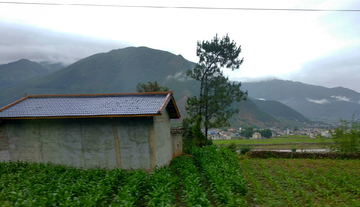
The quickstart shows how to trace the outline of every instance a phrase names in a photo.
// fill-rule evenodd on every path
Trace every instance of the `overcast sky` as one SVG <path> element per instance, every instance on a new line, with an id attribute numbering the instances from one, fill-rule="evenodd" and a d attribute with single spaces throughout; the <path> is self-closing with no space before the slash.
<path id="1" fill-rule="evenodd" d="M 130 46 L 142 46 L 169 51 L 175 54 L 180 54 L 190 61 L 197 62 L 196 51 L 196 41 L 201 40 L 210 40 L 217 34 L 221 36 L 227 34 L 242 47 L 241 55 L 245 61 L 239 70 L 225 73 L 232 80 L 248 81 L 269 78 L 280 78 L 329 87 L 343 86 L 360 92 L 360 12 L 276 10 L 281 9 L 351 10 L 360 10 L 360 1 L 327 0 L 323 1 L 258 0 L 248 1 L 191 1 L 185 0 L 174 3 L 176 1 L 105 1 L 55 0 L 51 1 L 27 0 L 19 0 L 15 2 L 90 4 L 92 6 L 19 4 L 0 3 L 0 65 L 23 58 L 38 61 L 62 62 L 68 64 L 93 54 Z M 219 9 L 220 8 L 242 8 L 275 9 L 266 10 Z M 175 8 L 173 7 L 193 7 L 191 8 Z"/>

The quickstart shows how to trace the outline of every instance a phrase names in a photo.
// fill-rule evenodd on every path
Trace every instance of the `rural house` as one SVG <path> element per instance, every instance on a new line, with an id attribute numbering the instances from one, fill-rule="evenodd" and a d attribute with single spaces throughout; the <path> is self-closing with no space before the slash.
<path id="1" fill-rule="evenodd" d="M 254 134 L 253 132 L 252 139 L 260 139 L 261 138 L 261 134 L 259 132 L 255 132 Z"/>
<path id="2" fill-rule="evenodd" d="M 182 153 L 181 129 L 171 131 L 170 124 L 170 119 L 179 119 L 180 115 L 173 96 L 172 92 L 154 92 L 150 93 L 97 94 L 63 95 L 27 95 L 23 98 L 11 104 L 0 109 L 0 161 L 23 161 L 62 164 L 86 168 L 99 167 L 104 168 L 141 169 L 151 171 L 156 166 L 162 166 L 167 164 L 175 157 Z"/>

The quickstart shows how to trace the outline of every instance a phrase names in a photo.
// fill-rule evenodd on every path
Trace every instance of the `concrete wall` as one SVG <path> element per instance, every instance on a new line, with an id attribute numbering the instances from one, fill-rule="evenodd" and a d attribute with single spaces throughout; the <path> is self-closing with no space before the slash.
<path id="1" fill-rule="evenodd" d="M 9 141 L 6 130 L 4 124 L 6 124 L 2 121 L 0 121 L 0 162 L 6 161 L 10 161 L 9 145 Z"/>
<path id="2" fill-rule="evenodd" d="M 176 131 L 171 133 L 172 145 L 172 158 L 174 158 L 180 156 L 182 153 L 182 131 L 178 131 L 177 133 Z"/>
<path id="3" fill-rule="evenodd" d="M 161 116 L 157 117 L 115 118 L 53 119 L 17 120 L 8 120 L 0 122 L 0 161 L 17 160 L 36 162 L 51 162 L 57 164 L 62 164 L 86 168 L 96 167 L 109 168 L 119 167 L 125 169 L 137 169 L 152 170 L 156 165 L 161 166 L 170 163 L 172 156 L 172 142 L 170 134 L 170 124 L 168 115 L 166 112 Z"/>
<path id="4" fill-rule="evenodd" d="M 170 121 L 168 113 L 167 113 L 165 109 L 164 112 L 162 116 L 154 117 L 155 140 L 155 146 L 156 152 L 155 154 L 156 158 L 156 162 L 155 162 L 157 166 L 161 166 L 169 164 L 172 158 L 172 144 L 170 130 Z"/>

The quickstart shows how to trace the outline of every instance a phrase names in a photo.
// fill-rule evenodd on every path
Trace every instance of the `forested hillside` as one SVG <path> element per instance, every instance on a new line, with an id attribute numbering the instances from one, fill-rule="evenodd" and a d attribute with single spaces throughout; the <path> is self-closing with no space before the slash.
<path id="1" fill-rule="evenodd" d="M 13 85 L 18 84 L 24 81 L 47 74 L 51 73 L 52 71 L 38 63 L 25 59 L 22 59 L 11 63 L 0 65 L 0 88 Z"/>
<path id="2" fill-rule="evenodd" d="M 33 95 L 38 94 L 83 94 L 106 93 L 117 93 L 136 92 L 136 85 L 139 83 L 146 83 L 150 81 L 157 81 L 160 85 L 169 87 L 173 92 L 182 117 L 186 117 L 185 106 L 187 97 L 198 94 L 199 84 L 186 76 L 186 71 L 194 67 L 195 63 L 189 61 L 185 59 L 180 55 L 175 55 L 169 52 L 157 50 L 145 47 L 130 47 L 128 48 L 113 50 L 109 52 L 92 55 L 76 62 L 63 69 L 50 73 L 50 74 L 26 81 L 20 81 L 14 86 L 8 87 L 0 92 L 0 106 L 2 107 L 23 97 L 25 93 Z M 233 104 L 240 112 L 234 115 L 231 122 L 232 126 L 248 126 L 267 127 L 281 125 L 280 121 L 262 110 L 251 101 L 249 100 Z"/>

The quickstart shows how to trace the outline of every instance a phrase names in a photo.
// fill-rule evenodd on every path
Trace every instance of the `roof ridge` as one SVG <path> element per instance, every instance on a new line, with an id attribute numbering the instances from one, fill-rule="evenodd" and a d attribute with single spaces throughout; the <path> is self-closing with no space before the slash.
<path id="1" fill-rule="evenodd" d="M 170 100 L 171 94 L 172 93 L 168 93 L 159 109 L 158 108 L 158 113 L 162 113 L 163 109 L 164 109 L 165 105 L 167 105 Z"/>
<path id="2" fill-rule="evenodd" d="M 0 112 L 18 103 L 28 98 L 28 97 L 25 93 L 25 97 L 22 98 L 16 101 L 1 108 L 0 107 Z"/>
<path id="3" fill-rule="evenodd" d="M 171 92 L 144 92 L 126 93 L 112 93 L 94 94 L 61 94 L 43 95 L 26 95 L 25 97 L 33 98 L 37 98 L 56 97 L 86 97 L 105 96 L 114 96 L 133 95 L 162 95 L 173 94 L 173 91 L 169 91 Z"/>

